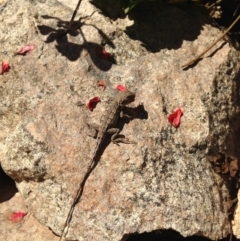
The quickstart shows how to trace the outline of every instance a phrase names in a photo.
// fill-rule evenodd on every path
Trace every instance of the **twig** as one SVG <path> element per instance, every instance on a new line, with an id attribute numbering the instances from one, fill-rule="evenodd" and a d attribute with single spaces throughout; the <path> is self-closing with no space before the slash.
<path id="1" fill-rule="evenodd" d="M 230 232 L 229 241 L 232 241 L 233 231 L 232 227 L 232 223 L 231 220 L 229 220 L 230 224 Z"/>
<path id="2" fill-rule="evenodd" d="M 233 16 L 235 16 L 240 6 L 240 1 L 236 9 L 233 14 Z"/>
<path id="3" fill-rule="evenodd" d="M 209 47 L 205 50 L 202 53 L 192 60 L 183 65 L 182 68 L 186 68 L 187 66 L 191 65 L 198 60 L 207 52 L 218 42 L 226 35 L 237 22 L 240 18 L 240 14 L 235 20 L 225 32 Z"/>

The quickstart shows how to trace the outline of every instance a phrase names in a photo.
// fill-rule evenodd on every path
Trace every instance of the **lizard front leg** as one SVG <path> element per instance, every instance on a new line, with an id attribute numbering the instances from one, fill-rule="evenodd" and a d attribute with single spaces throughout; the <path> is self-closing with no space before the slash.
<path id="1" fill-rule="evenodd" d="M 86 122 L 85 123 L 88 128 L 88 135 L 94 138 L 96 138 L 98 134 L 99 130 L 99 125 L 95 123 L 91 123 L 91 124 Z"/>
<path id="2" fill-rule="evenodd" d="M 122 142 L 121 143 L 129 144 L 133 144 L 135 143 L 134 141 L 130 141 L 130 140 L 126 138 L 121 135 L 119 135 L 120 131 L 120 129 L 116 128 L 111 128 L 107 130 L 108 135 L 109 134 L 112 134 L 111 139 L 111 141 L 115 144 L 119 145 L 118 143 Z"/>

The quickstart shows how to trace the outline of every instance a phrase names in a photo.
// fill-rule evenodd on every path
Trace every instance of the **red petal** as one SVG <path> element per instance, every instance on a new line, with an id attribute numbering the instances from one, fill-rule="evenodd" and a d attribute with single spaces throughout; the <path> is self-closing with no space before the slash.
<path id="1" fill-rule="evenodd" d="M 93 110 L 96 106 L 99 101 L 100 103 L 100 98 L 99 97 L 95 97 L 91 99 L 90 99 L 88 103 L 87 102 L 86 106 L 90 111 L 94 111 Z"/>
<path id="2" fill-rule="evenodd" d="M 11 216 L 10 215 L 10 220 L 13 222 L 17 222 L 21 220 L 27 213 L 21 212 L 13 212 Z"/>
<path id="3" fill-rule="evenodd" d="M 102 87 L 103 87 L 103 90 L 105 90 L 106 86 L 106 81 L 104 80 L 99 81 L 97 82 L 97 86 Z"/>
<path id="4" fill-rule="evenodd" d="M 30 52 L 37 47 L 36 45 L 32 44 L 28 44 L 26 45 L 20 49 L 17 53 L 18 54 L 22 54 L 23 55 Z"/>
<path id="5" fill-rule="evenodd" d="M 111 59 L 112 55 L 109 53 L 103 48 L 101 50 L 100 48 L 97 52 L 97 53 L 99 57 L 99 58 L 104 59 Z"/>
<path id="6" fill-rule="evenodd" d="M 123 92 L 127 90 L 127 87 L 123 85 L 119 84 L 121 85 L 117 85 L 116 88 L 118 91 Z"/>
<path id="7" fill-rule="evenodd" d="M 175 113 L 173 113 L 168 116 L 168 120 L 170 124 L 176 128 L 178 128 L 180 125 L 180 121 L 181 117 L 183 114 L 182 110 L 179 108 L 178 108 L 173 112 Z"/>
<path id="8" fill-rule="evenodd" d="M 10 68 L 10 66 L 8 62 L 6 62 L 2 61 L 2 69 L 1 74 L 5 73 L 6 71 L 7 73 Z"/>

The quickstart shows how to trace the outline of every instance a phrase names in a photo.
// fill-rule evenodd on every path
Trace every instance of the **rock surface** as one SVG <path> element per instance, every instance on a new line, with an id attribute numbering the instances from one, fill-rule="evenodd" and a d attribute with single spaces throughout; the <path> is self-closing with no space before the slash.
<path id="1" fill-rule="evenodd" d="M 239 239 L 240 239 L 240 206 L 238 205 L 236 209 L 234 221 L 232 226 L 233 228 L 233 232 L 235 236 Z M 240 193 L 238 193 L 238 201 L 239 199 Z"/>
<path id="2" fill-rule="evenodd" d="M 162 3 L 158 3 L 153 7 L 147 3 L 128 19 L 118 19 L 114 21 L 104 16 L 87 1 L 83 0 L 78 16 L 85 17 L 80 23 L 76 20 L 69 34 L 56 39 L 56 34 L 66 27 L 74 8 L 71 1 L 43 1 L 9 0 L 2 5 L 0 17 L 0 60 L 10 61 L 11 70 L 0 77 L 0 133 L 1 143 L 0 147 L 1 165 L 5 172 L 14 179 L 28 210 L 41 224 L 46 226 L 59 235 L 62 230 L 77 189 L 86 172 L 95 140 L 88 136 L 88 130 L 84 123 L 86 119 L 99 123 L 100 116 L 116 93 L 114 89 L 117 84 L 126 84 L 130 90 L 135 91 L 137 95 L 135 106 L 140 102 L 144 102 L 144 109 L 138 109 L 137 117 L 128 123 L 120 122 L 121 133 L 138 144 L 116 146 L 108 141 L 104 147 L 99 162 L 86 182 L 80 202 L 76 205 L 67 235 L 67 240 L 124 240 L 132 233 L 139 233 L 171 228 L 186 236 L 196 234 L 215 239 L 224 237 L 229 233 L 228 210 L 224 208 L 224 201 L 229 200 L 230 195 L 226 184 L 222 182 L 221 177 L 214 173 L 206 157 L 209 153 L 215 156 L 220 150 L 234 156 L 239 156 L 239 149 L 235 143 L 239 143 L 238 133 L 240 120 L 239 115 L 239 72 L 240 54 L 221 42 L 210 56 L 206 56 L 194 67 L 183 71 L 180 66 L 201 52 L 215 40 L 220 32 L 209 25 L 207 18 L 193 6 L 187 11 L 175 6 L 166 6 Z M 180 127 L 176 129 L 169 125 L 166 117 L 180 106 L 184 113 Z M 26 43 L 36 44 L 38 48 L 25 56 L 14 55 Z M 101 102 L 93 112 L 86 110 L 85 103 L 94 96 L 100 96 Z M 114 54 L 114 59 L 102 59 L 99 55 L 103 45 L 108 52 Z M 107 81 L 106 91 L 96 87 L 96 82 L 103 79 Z"/>
<path id="3" fill-rule="evenodd" d="M 1 221 L 0 230 L 0 236 L 1 240 L 18 241 L 31 241 L 29 240 L 44 241 L 49 240 L 53 241 L 57 241 L 58 239 L 48 228 L 42 225 L 34 218 L 32 214 L 28 214 L 22 219 L 18 221 L 13 222 L 11 219 L 11 215 L 15 212 L 22 212 L 27 213 L 28 211 L 26 206 L 22 197 L 15 187 L 14 182 L 10 178 L 3 174 L 2 168 L 0 170 L 0 194 L 1 192 L 0 201 L 0 223 Z"/>

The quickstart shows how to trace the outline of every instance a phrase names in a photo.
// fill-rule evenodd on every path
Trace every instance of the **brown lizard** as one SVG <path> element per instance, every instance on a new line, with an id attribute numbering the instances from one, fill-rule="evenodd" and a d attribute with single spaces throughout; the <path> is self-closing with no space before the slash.
<path id="1" fill-rule="evenodd" d="M 96 159 L 104 140 L 107 134 L 112 134 L 111 141 L 116 144 L 120 142 L 127 143 L 134 143 L 125 138 L 117 138 L 120 131 L 118 128 L 114 128 L 119 118 L 124 116 L 122 112 L 122 108 L 135 100 L 135 93 L 132 92 L 126 89 L 125 91 L 120 91 L 108 107 L 104 115 L 100 118 L 101 123 L 98 129 L 97 135 L 96 139 L 97 139 L 95 147 L 87 169 L 87 171 L 77 191 L 76 195 L 72 204 L 62 231 L 59 241 L 61 241 L 63 236 L 67 235 L 67 229 L 65 235 L 63 235 L 66 228 L 68 228 L 70 223 L 75 206 L 79 201 L 82 194 L 85 183 L 88 177 L 96 165 Z"/>

